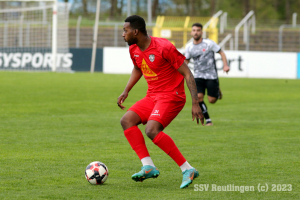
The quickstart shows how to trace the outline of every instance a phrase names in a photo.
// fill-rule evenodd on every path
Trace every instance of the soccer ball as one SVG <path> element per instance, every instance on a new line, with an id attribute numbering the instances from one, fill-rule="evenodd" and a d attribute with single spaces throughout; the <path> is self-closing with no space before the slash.
<path id="1" fill-rule="evenodd" d="M 97 161 L 95 161 L 91 163 L 86 167 L 85 174 L 85 176 L 89 183 L 94 185 L 98 184 L 102 184 L 107 180 L 109 172 L 107 167 L 104 163 Z"/>

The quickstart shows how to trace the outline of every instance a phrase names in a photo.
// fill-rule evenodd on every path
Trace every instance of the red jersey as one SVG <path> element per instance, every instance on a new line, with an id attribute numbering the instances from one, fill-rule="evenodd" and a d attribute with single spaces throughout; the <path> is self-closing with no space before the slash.
<path id="1" fill-rule="evenodd" d="M 148 84 L 148 89 L 147 94 L 150 95 L 164 94 L 169 93 L 179 95 L 185 98 L 184 85 L 184 77 L 178 72 L 178 68 L 184 63 L 185 57 L 177 50 L 173 44 L 166 39 L 161 38 L 151 37 L 151 42 L 149 46 L 145 51 L 141 51 L 139 47 L 135 44 L 130 46 L 129 51 L 130 51 L 130 55 L 134 65 L 140 68 Z"/>

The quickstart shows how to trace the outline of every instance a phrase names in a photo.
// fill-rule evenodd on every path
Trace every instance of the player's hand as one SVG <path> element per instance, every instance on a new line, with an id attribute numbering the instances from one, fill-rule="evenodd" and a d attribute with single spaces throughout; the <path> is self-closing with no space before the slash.
<path id="1" fill-rule="evenodd" d="M 228 73 L 230 71 L 230 67 L 228 65 L 224 65 L 223 70 L 224 72 Z"/>
<path id="2" fill-rule="evenodd" d="M 199 123 L 199 118 L 200 120 L 202 125 L 204 126 L 204 117 L 201 109 L 198 103 L 197 104 L 193 104 L 192 109 L 192 114 L 193 122 L 196 117 L 197 123 L 198 125 Z"/>
<path id="3" fill-rule="evenodd" d="M 122 105 L 122 104 L 128 96 L 128 93 L 126 92 L 124 92 L 118 97 L 117 104 L 123 111 L 125 107 L 125 106 Z"/>

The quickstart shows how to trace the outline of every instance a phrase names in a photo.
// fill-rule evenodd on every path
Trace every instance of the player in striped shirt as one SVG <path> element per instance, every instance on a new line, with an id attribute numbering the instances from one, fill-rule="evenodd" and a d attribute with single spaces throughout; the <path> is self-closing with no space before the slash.
<path id="1" fill-rule="evenodd" d="M 208 101 L 213 104 L 216 103 L 217 100 L 222 98 L 222 94 L 219 87 L 219 81 L 216 67 L 215 58 L 215 53 L 219 53 L 221 56 L 224 65 L 222 70 L 227 73 L 228 73 L 230 69 L 227 63 L 227 59 L 225 54 L 220 47 L 220 46 L 210 39 L 202 38 L 202 26 L 199 22 L 192 25 L 192 30 L 191 34 L 194 39 L 192 43 L 186 46 L 185 54 L 186 58 L 186 63 L 188 64 L 191 58 L 194 60 L 194 76 L 197 87 L 200 108 L 201 108 L 206 121 L 207 126 L 213 125 L 212 121 L 209 116 L 206 105 L 203 99 L 207 89 Z"/>

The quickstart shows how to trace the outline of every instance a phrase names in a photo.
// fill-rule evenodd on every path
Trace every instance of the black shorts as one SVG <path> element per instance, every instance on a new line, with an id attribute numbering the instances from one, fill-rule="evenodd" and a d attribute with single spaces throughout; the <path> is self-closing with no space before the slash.
<path id="1" fill-rule="evenodd" d="M 219 80 L 217 79 L 211 79 L 195 78 L 195 80 L 197 88 L 197 92 L 199 93 L 203 93 L 205 96 L 205 89 L 207 89 L 207 95 L 213 97 L 218 98 L 219 94 Z"/>

